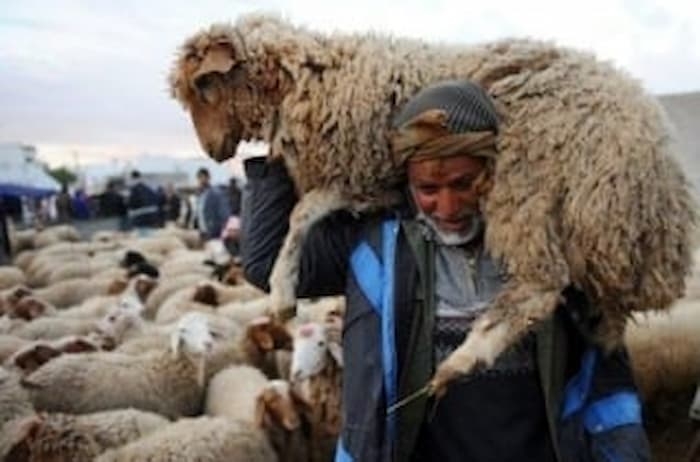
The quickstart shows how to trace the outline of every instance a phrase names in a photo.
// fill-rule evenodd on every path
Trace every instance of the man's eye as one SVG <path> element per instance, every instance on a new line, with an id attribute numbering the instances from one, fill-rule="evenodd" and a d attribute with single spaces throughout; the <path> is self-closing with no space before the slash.
<path id="1" fill-rule="evenodd" d="M 431 195 L 436 193 L 437 191 L 437 187 L 431 186 L 420 186 L 416 189 L 422 194 L 427 195 Z"/>
<path id="2" fill-rule="evenodd" d="M 469 179 L 465 178 L 458 181 L 457 181 L 451 185 L 453 189 L 461 191 L 467 191 L 471 189 L 473 185 L 473 180 L 469 178 Z"/>

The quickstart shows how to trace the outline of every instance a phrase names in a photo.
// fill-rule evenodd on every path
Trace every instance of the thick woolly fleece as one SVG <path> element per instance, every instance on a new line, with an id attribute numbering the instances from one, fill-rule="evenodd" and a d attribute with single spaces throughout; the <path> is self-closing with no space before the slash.
<path id="1" fill-rule="evenodd" d="M 635 80 L 590 55 L 538 41 L 508 40 L 477 46 L 441 46 L 377 35 L 323 35 L 297 27 L 275 17 L 243 16 L 235 25 L 216 25 L 189 38 L 182 47 L 170 77 L 173 94 L 190 111 L 198 104 L 197 70 L 210 49 L 225 49 L 232 66 L 222 70 L 217 105 L 226 105 L 215 122 L 232 140 L 257 139 L 270 143 L 272 155 L 283 157 L 301 194 L 313 189 L 340 190 L 355 207 L 385 205 L 386 194 L 401 180 L 402 172 L 392 163 L 388 140 L 392 117 L 404 103 L 426 85 L 449 79 L 470 79 L 483 87 L 494 100 L 501 116 L 494 184 L 483 207 L 487 221 L 486 242 L 493 256 L 504 260 L 512 278 L 490 308 L 499 315 L 483 326 L 506 320 L 509 331 L 522 333 L 555 308 L 562 288 L 572 283 L 586 291 L 593 306 L 600 306 L 605 316 L 598 333 L 607 344 L 618 342 L 630 310 L 665 309 L 684 292 L 684 279 L 691 267 L 690 230 L 695 218 L 689 186 L 674 156 L 668 124 L 660 106 Z M 203 120 L 195 120 L 199 135 L 203 134 Z M 525 311 L 533 315 L 526 319 L 516 313 Z"/>

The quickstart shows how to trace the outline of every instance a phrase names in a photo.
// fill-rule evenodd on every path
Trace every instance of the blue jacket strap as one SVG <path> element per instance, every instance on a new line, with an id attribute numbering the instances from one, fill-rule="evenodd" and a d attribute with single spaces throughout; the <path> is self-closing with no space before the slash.
<path id="1" fill-rule="evenodd" d="M 383 287 L 383 276 L 384 270 L 381 262 L 372 248 L 367 242 L 361 241 L 355 248 L 350 257 L 350 265 L 353 273 L 361 290 L 377 314 L 381 315 L 381 311 Z"/>

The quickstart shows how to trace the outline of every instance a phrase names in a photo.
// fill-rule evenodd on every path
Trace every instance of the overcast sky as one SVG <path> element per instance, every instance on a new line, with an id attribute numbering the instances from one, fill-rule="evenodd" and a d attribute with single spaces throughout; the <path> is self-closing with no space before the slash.
<path id="1" fill-rule="evenodd" d="M 176 49 L 186 37 L 215 21 L 234 21 L 241 12 L 264 11 L 280 13 L 296 23 L 323 30 L 364 31 L 371 30 L 435 41 L 474 43 L 505 37 L 529 37 L 554 40 L 558 44 L 589 50 L 629 71 L 654 93 L 670 93 L 700 90 L 700 5 L 696 0 L 593 0 L 579 1 L 549 0 L 494 0 L 482 2 L 459 0 L 354 0 L 339 2 L 330 0 L 186 1 L 162 0 L 0 0 L 0 141 L 18 141 L 38 146 L 42 157 L 55 164 L 128 157 L 143 153 L 201 154 L 188 117 L 167 94 L 166 77 Z"/>

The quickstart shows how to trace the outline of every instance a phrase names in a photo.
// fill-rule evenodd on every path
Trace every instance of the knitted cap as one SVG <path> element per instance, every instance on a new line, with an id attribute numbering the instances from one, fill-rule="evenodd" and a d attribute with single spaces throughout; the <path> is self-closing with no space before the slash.
<path id="1" fill-rule="evenodd" d="M 393 128 L 397 128 L 427 110 L 436 109 L 444 110 L 448 116 L 446 127 L 453 134 L 471 131 L 489 131 L 498 132 L 498 115 L 495 107 L 490 97 L 481 87 L 470 81 L 459 81 L 455 80 L 441 82 L 430 86 L 422 90 L 409 100 L 394 119 Z"/>

